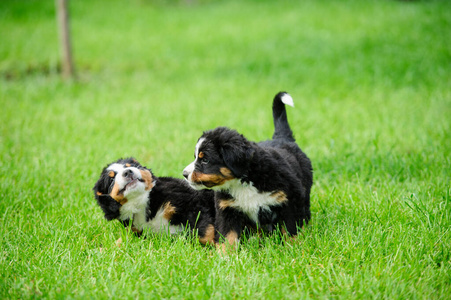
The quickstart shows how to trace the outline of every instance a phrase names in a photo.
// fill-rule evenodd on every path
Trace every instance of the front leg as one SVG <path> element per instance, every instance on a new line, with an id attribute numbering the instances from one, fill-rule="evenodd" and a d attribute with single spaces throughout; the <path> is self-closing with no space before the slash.
<path id="1" fill-rule="evenodd" d="M 130 218 L 128 218 L 124 220 L 120 219 L 118 219 L 121 224 L 126 228 L 130 226 L 131 224 L 132 226 Z"/>
<path id="2" fill-rule="evenodd" d="M 223 252 L 228 247 L 234 249 L 237 245 L 242 231 L 244 216 L 243 214 L 235 209 L 230 205 L 234 200 L 232 196 L 227 193 L 221 192 L 216 192 L 215 195 L 216 217 L 215 225 L 216 231 L 215 238 L 215 242 L 218 247 L 222 248 Z"/>
<path id="3" fill-rule="evenodd" d="M 141 237 L 143 230 L 140 230 L 134 227 L 130 219 L 128 218 L 124 220 L 118 219 L 123 226 L 128 229 L 131 225 L 131 229 L 134 235 L 138 236 L 136 237 Z"/>

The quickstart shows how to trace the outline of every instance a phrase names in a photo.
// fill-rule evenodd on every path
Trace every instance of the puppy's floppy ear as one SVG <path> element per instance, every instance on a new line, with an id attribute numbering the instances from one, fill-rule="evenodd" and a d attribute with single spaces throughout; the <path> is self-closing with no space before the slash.
<path id="1" fill-rule="evenodd" d="M 100 195 L 96 194 L 95 196 L 97 200 L 97 202 L 103 211 L 104 213 L 105 218 L 109 221 L 115 219 L 117 219 L 120 215 L 120 210 L 121 204 L 114 200 L 111 196 L 104 194 Z"/>
<path id="2" fill-rule="evenodd" d="M 236 145 L 233 143 L 226 143 L 221 147 L 220 152 L 224 161 L 225 165 L 232 171 L 233 175 L 237 178 L 246 178 L 248 174 L 248 170 L 250 163 L 255 151 L 254 149 L 246 145 L 242 144 Z"/>

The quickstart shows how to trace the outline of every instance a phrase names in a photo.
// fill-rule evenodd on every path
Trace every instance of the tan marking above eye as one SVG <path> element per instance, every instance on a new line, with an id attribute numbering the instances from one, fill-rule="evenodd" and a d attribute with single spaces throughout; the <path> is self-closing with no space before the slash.
<path id="1" fill-rule="evenodd" d="M 203 158 L 204 157 L 204 153 L 203 152 L 199 152 L 198 156 L 199 158 Z"/>
<path id="2" fill-rule="evenodd" d="M 115 172 L 114 171 L 110 171 L 108 174 L 108 176 L 112 178 L 115 177 Z"/>
<path id="3" fill-rule="evenodd" d="M 99 196 L 101 196 L 103 194 L 99 191 L 98 191 L 95 193 Z"/>
<path id="4" fill-rule="evenodd" d="M 127 163 L 124 165 L 127 167 L 131 167 L 131 164 Z"/>

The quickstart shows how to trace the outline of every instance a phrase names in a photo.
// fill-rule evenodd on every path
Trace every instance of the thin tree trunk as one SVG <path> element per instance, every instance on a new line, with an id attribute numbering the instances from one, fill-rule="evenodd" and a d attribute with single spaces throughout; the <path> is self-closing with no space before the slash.
<path id="1" fill-rule="evenodd" d="M 69 23 L 68 0 L 56 0 L 57 17 L 59 30 L 60 43 L 60 47 L 62 62 L 62 76 L 66 79 L 70 79 L 75 77 L 75 72 L 73 63 L 72 59 L 71 42 Z"/>

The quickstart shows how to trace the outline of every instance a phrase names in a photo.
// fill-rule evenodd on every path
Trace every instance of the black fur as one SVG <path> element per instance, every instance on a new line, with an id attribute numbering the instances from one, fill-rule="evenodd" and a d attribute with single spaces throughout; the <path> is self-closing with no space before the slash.
<path id="1" fill-rule="evenodd" d="M 273 114 L 275 130 L 272 140 L 257 143 L 250 141 L 236 131 L 222 126 L 206 132 L 200 138 L 198 153 L 203 157 L 195 160 L 193 169 L 188 166 L 183 173 L 193 187 L 200 189 L 206 187 L 215 189 L 216 218 L 215 229 L 217 230 L 216 241 L 222 236 L 226 237 L 232 233 L 239 237 L 244 227 L 249 226 L 272 230 L 278 227 L 284 232 L 294 235 L 298 233 L 298 228 L 308 223 L 311 217 L 310 208 L 310 192 L 313 181 L 313 174 L 311 162 L 295 142 L 292 132 L 288 123 L 285 106 L 280 99 L 286 94 L 282 92 L 275 96 L 273 103 Z M 254 201 L 258 216 L 256 221 L 246 206 L 250 201 Z M 253 186 L 257 191 L 252 195 L 236 192 L 245 188 L 251 190 Z M 270 199 L 267 205 L 259 205 L 260 201 L 264 201 Z M 228 168 L 234 176 L 225 176 Z M 244 199 L 235 199 L 234 194 Z M 281 200 L 272 203 L 272 199 Z M 219 178 L 225 178 L 223 183 Z M 208 181 L 211 177 L 214 182 Z M 268 196 L 264 200 L 263 195 Z"/>
<path id="2" fill-rule="evenodd" d="M 273 103 L 272 110 L 273 108 L 273 119 L 275 130 L 273 136 L 273 140 L 279 139 L 283 139 L 287 141 L 295 142 L 295 140 L 291 129 L 288 123 L 286 111 L 284 103 L 280 100 L 287 92 L 279 92 L 275 97 Z"/>
<path id="3" fill-rule="evenodd" d="M 153 220 L 156 216 L 157 212 L 168 204 L 175 208 L 175 213 L 171 214 L 170 220 L 170 225 L 188 225 L 190 229 L 197 229 L 200 240 L 204 243 L 212 243 L 214 231 L 213 227 L 215 214 L 214 201 L 214 193 L 208 190 L 200 191 L 193 190 L 185 180 L 168 177 L 157 177 L 152 174 L 151 170 L 141 165 L 133 158 L 128 158 L 124 159 L 120 159 L 108 165 L 103 169 L 101 174 L 93 189 L 96 200 L 103 211 L 106 219 L 111 220 L 118 219 L 126 228 L 130 223 L 130 219 L 121 217 L 121 209 L 123 209 L 123 205 L 114 199 L 110 194 L 116 177 L 113 178 L 108 175 L 108 167 L 114 164 L 124 165 L 124 169 L 131 168 L 136 168 L 140 170 L 147 170 L 152 175 L 154 186 L 148 193 L 147 203 L 145 206 L 145 217 L 147 222 Z M 133 220 L 132 228 L 139 236 L 142 232 L 142 228 L 134 228 L 135 223 Z"/>

